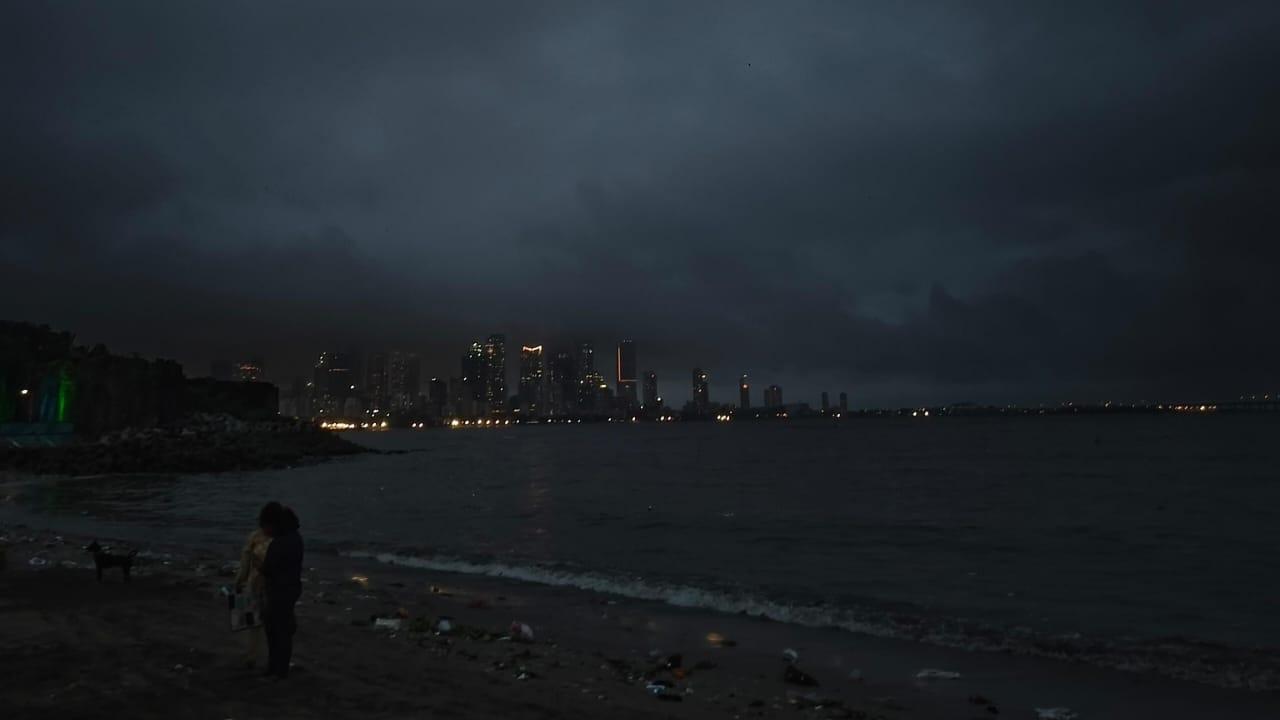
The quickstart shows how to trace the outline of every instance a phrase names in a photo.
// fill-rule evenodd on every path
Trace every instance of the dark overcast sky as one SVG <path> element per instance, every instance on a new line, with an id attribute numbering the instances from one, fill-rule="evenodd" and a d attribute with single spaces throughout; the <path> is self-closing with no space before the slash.
<path id="1" fill-rule="evenodd" d="M 708 367 L 721 400 L 739 373 L 783 385 L 788 399 L 816 401 L 819 389 L 848 390 L 854 404 L 1221 396 L 1279 390 L 1280 2 L 950 2 L 301 3 L 221 2 L 6 2 L 0 26 L 0 298 L 3 318 L 45 321 L 121 351 L 175 357 L 201 375 L 212 358 L 263 355 L 275 380 L 302 373 L 316 351 L 337 346 L 422 351 L 430 374 L 457 374 L 457 359 L 469 338 L 505 331 L 510 343 L 637 340 L 641 368 L 658 370 L 668 399 L 687 400 L 690 366 Z"/>

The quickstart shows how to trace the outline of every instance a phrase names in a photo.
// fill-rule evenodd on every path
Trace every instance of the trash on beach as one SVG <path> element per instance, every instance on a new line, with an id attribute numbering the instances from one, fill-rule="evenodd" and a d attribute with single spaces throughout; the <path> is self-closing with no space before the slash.
<path id="1" fill-rule="evenodd" d="M 401 618 L 377 618 L 374 622 L 374 627 L 377 629 L 384 629 L 394 631 L 400 630 L 403 622 Z"/>
<path id="2" fill-rule="evenodd" d="M 42 567 L 47 565 L 48 561 L 43 558 L 39 557 L 31 557 L 28 562 L 29 565 L 35 567 Z"/>
<path id="3" fill-rule="evenodd" d="M 509 629 L 511 640 L 518 642 L 534 642 L 534 634 L 532 628 L 527 624 L 517 621 L 513 621 Z"/>
<path id="4" fill-rule="evenodd" d="M 789 663 L 795 663 L 798 661 L 799 655 L 797 651 L 791 648 L 785 648 L 782 652 L 783 659 Z"/>
<path id="5" fill-rule="evenodd" d="M 784 671 L 783 678 L 785 682 L 801 686 L 819 686 L 818 682 L 814 677 L 803 671 L 793 664 L 788 664 Z"/>
<path id="6" fill-rule="evenodd" d="M 721 648 L 734 647 L 738 644 L 735 641 L 725 638 L 722 634 L 715 632 L 711 632 L 706 635 L 706 640 L 710 646 Z"/>
<path id="7" fill-rule="evenodd" d="M 683 701 L 682 695 L 668 682 L 664 680 L 653 680 L 645 686 L 646 691 L 655 697 L 660 700 L 679 702 Z"/>
<path id="8" fill-rule="evenodd" d="M 957 679 L 962 676 L 958 672 L 927 668 L 919 671 L 916 675 L 916 679 L 925 680 L 938 680 Z"/>
<path id="9" fill-rule="evenodd" d="M 1079 717 L 1077 713 L 1068 708 L 1062 707 L 1055 707 L 1051 708 L 1035 708 L 1038 720 L 1074 720 Z"/>
<path id="10" fill-rule="evenodd" d="M 359 575 L 354 575 L 350 578 L 352 582 L 358 585 L 363 589 L 368 589 L 369 582 L 369 578 L 367 576 Z"/>
<path id="11" fill-rule="evenodd" d="M 445 616 L 440 616 L 437 621 L 436 626 L 436 632 L 442 634 L 447 634 L 453 630 L 452 618 Z"/>

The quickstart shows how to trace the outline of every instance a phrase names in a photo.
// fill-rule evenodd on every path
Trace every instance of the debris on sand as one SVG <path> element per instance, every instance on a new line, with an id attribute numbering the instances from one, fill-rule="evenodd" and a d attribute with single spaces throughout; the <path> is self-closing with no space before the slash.
<path id="1" fill-rule="evenodd" d="M 958 679 L 962 676 L 958 672 L 929 668 L 919 670 L 915 677 L 919 680 L 945 680 Z"/>
<path id="2" fill-rule="evenodd" d="M 509 629 L 511 640 L 518 642 L 534 642 L 534 633 L 531 627 L 527 624 L 517 621 L 513 621 Z"/>
<path id="3" fill-rule="evenodd" d="M 788 664 L 784 671 L 783 678 L 785 682 L 796 685 L 813 687 L 820 685 L 814 677 L 803 671 L 793 664 Z"/>

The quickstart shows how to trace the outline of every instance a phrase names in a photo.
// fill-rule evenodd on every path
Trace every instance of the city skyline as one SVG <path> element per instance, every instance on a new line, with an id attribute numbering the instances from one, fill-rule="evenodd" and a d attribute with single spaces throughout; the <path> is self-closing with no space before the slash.
<path id="1" fill-rule="evenodd" d="M 735 404 L 715 399 L 708 370 L 695 366 L 683 403 L 678 392 L 660 393 L 659 374 L 653 370 L 639 371 L 637 343 L 629 338 L 616 342 L 611 378 L 596 370 L 594 344 L 577 342 L 561 348 L 521 344 L 514 364 L 508 361 L 504 334 L 497 333 L 468 344 L 453 372 L 431 373 L 417 354 L 391 350 L 352 352 L 321 351 L 312 367 L 310 381 L 297 377 L 281 385 L 287 414 L 310 417 L 347 418 L 404 415 L 466 418 L 517 415 L 537 417 L 572 414 L 601 416 L 642 414 L 647 416 L 676 411 L 709 417 L 714 409 Z M 779 384 L 768 385 L 758 407 L 741 400 L 737 404 L 738 410 L 784 408 Z M 239 363 L 242 373 L 236 379 L 261 381 L 262 361 Z M 789 406 L 803 410 L 812 404 L 802 400 Z M 253 371 L 252 377 L 242 374 L 246 366 Z M 218 361 L 210 369 L 221 368 L 225 363 Z"/>

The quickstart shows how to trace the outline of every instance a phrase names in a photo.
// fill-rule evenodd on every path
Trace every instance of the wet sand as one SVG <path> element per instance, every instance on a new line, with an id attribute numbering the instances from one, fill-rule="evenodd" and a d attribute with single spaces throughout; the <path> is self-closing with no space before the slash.
<path id="1" fill-rule="evenodd" d="M 1280 718 L 1280 697 L 1052 661 L 947 649 L 636 601 L 583 591 L 405 568 L 314 552 L 308 556 L 293 674 L 286 682 L 264 680 L 243 664 L 244 635 L 230 632 L 217 588 L 230 582 L 231 558 L 189 548 L 132 543 L 142 551 L 132 583 L 123 583 L 117 569 L 98 584 L 82 538 L 56 535 L 50 530 L 12 526 L 0 528 L 7 545 L 5 570 L 0 571 L 0 693 L 8 717 L 249 718 L 355 717 L 562 718 L 1037 718 L 1036 708 L 1068 708 L 1080 718 Z M 783 651 L 790 648 L 799 656 L 796 666 L 820 684 L 812 687 L 788 681 Z M 512 621 L 527 623 L 535 635 L 530 643 L 509 637 Z M 957 679 L 918 679 L 924 668 L 959 673 Z M 399 629 L 378 628 L 376 617 L 399 620 Z M 446 634 L 435 630 L 442 615 L 454 625 Z M 660 697 L 647 688 L 656 680 L 667 685 Z"/>

